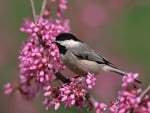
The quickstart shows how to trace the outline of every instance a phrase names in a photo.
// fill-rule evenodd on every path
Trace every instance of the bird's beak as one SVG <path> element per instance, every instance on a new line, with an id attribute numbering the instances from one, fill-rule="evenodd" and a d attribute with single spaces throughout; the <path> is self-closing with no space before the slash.
<path id="1" fill-rule="evenodd" d="M 57 43 L 54 39 L 54 41 L 52 41 L 52 44 L 56 44 Z"/>
<path id="2" fill-rule="evenodd" d="M 59 42 L 55 40 L 50 43 L 55 44 L 57 44 L 55 45 L 59 44 Z"/>

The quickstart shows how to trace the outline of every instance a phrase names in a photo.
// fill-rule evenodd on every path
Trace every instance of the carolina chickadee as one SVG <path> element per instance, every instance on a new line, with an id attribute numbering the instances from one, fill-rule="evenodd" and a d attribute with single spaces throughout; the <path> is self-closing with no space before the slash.
<path id="1" fill-rule="evenodd" d="M 60 54 L 60 56 L 65 65 L 66 66 L 72 71 L 80 76 L 86 76 L 88 72 L 92 73 L 97 74 L 102 70 L 104 71 L 108 71 L 117 73 L 121 75 L 125 75 L 128 73 L 121 70 L 116 67 L 102 56 L 99 54 L 98 54 L 86 44 L 84 43 L 73 35 L 74 34 L 68 33 L 60 33 L 56 38 L 54 42 L 57 46 L 59 50 Z M 140 82 L 139 80 L 138 82 Z"/>

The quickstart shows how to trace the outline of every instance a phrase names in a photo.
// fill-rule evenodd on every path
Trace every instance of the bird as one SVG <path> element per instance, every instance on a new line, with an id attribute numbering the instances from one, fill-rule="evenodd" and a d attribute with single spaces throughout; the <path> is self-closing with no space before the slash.
<path id="1" fill-rule="evenodd" d="M 80 40 L 74 35 L 71 33 L 66 32 L 58 34 L 53 42 L 54 43 L 57 45 L 60 55 L 60 57 L 66 67 L 79 76 L 85 76 L 89 73 L 93 73 L 95 75 L 101 72 L 102 71 L 110 72 L 114 72 L 123 76 L 128 74 L 128 72 L 126 72 L 120 69 L 113 64 L 105 58 L 100 54 L 98 53 L 88 45 L 82 41 Z M 136 81 L 140 83 L 140 81 L 136 80 Z"/>

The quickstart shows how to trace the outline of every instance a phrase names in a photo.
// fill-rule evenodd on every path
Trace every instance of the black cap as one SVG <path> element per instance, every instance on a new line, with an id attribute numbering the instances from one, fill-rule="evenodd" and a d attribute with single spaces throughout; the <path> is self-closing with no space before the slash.
<path id="1" fill-rule="evenodd" d="M 57 35 L 55 40 L 58 41 L 70 40 L 79 41 L 81 42 L 81 40 L 77 39 L 73 34 L 69 33 L 61 33 Z"/>

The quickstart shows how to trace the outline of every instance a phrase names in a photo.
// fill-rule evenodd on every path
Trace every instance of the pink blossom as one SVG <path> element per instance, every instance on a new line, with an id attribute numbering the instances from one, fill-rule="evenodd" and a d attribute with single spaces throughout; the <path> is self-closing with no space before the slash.
<path id="1" fill-rule="evenodd" d="M 45 109 L 48 110 L 50 109 L 51 105 L 51 103 L 49 99 L 48 98 L 44 98 L 46 99 L 42 102 L 45 106 Z"/>
<path id="2" fill-rule="evenodd" d="M 106 110 L 107 106 L 107 105 L 103 103 L 95 102 L 94 105 L 94 107 L 96 111 L 96 113 L 102 113 Z"/>
<path id="3" fill-rule="evenodd" d="M 148 112 L 150 112 L 150 101 L 147 102 Z"/>
<path id="4" fill-rule="evenodd" d="M 122 88 L 119 92 L 118 94 L 117 101 L 112 104 L 110 108 L 111 113 L 126 113 L 128 111 L 132 110 L 132 112 L 144 113 L 148 113 L 148 107 L 144 105 L 150 100 L 149 96 L 147 99 L 147 96 L 149 95 L 143 95 L 145 96 L 141 98 L 140 96 L 142 92 L 142 89 L 139 87 L 135 85 L 137 77 L 138 77 L 138 74 L 130 73 L 128 74 L 126 75 L 128 76 L 123 77 L 122 82 L 123 80 L 122 84 Z"/>
<path id="5" fill-rule="evenodd" d="M 123 83 L 122 86 L 125 87 L 130 83 L 132 83 L 136 81 L 136 79 L 139 75 L 137 73 L 133 74 L 134 73 L 128 73 L 128 75 L 127 76 L 123 76 L 123 80 L 122 78 Z"/>
<path id="6" fill-rule="evenodd" d="M 55 98 L 51 101 L 51 105 L 52 103 L 54 105 L 54 109 L 57 110 L 59 109 L 60 105 L 60 100 L 56 98 Z"/>
<path id="7" fill-rule="evenodd" d="M 81 103 L 81 99 L 83 102 L 85 99 L 85 97 L 86 93 L 84 89 L 84 85 L 80 81 L 81 78 L 80 77 L 78 78 L 71 78 L 71 80 L 70 84 L 65 84 L 58 90 L 60 90 L 61 98 L 61 102 L 62 100 L 65 104 L 65 107 L 70 107 L 76 103 Z M 79 108 L 79 106 L 82 107 L 82 105 L 78 105 Z"/>
<path id="8" fill-rule="evenodd" d="M 44 96 L 46 96 L 46 97 L 51 95 L 52 91 L 52 90 L 51 86 L 46 86 L 43 88 L 45 92 L 44 91 Z"/>
<path id="9" fill-rule="evenodd" d="M 6 83 L 4 86 L 4 94 L 8 95 L 12 93 L 13 89 L 13 85 L 10 83 Z"/>
<path id="10" fill-rule="evenodd" d="M 59 0 L 59 4 L 57 13 L 57 17 L 61 17 L 63 12 L 67 9 L 67 5 L 65 4 L 67 4 L 67 0 Z"/>
<path id="11" fill-rule="evenodd" d="M 96 78 L 94 76 L 96 75 L 89 73 L 87 74 L 86 83 L 88 88 L 91 89 L 92 89 L 93 85 L 94 87 L 95 85 Z"/>

